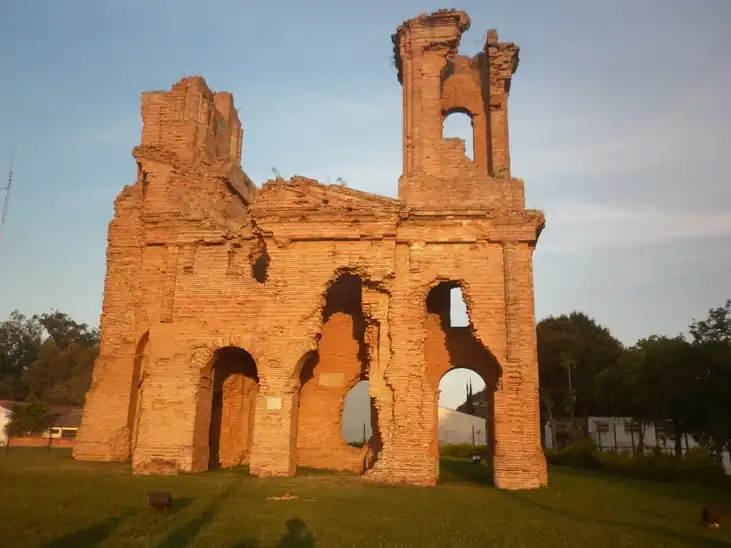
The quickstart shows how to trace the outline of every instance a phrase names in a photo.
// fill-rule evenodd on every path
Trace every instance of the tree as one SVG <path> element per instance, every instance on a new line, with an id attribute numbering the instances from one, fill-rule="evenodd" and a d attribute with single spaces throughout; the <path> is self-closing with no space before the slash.
<path id="1" fill-rule="evenodd" d="M 705 320 L 694 320 L 690 326 L 690 332 L 693 340 L 696 378 L 695 386 L 701 405 L 697 410 L 692 428 L 694 437 L 719 457 L 724 450 L 731 450 L 731 298 L 722 306 L 710 310 Z"/>
<path id="2" fill-rule="evenodd" d="M 602 372 L 615 368 L 624 352 L 623 346 L 607 329 L 585 314 L 573 311 L 571 314 L 545 318 L 537 325 L 538 358 L 540 381 L 540 393 L 543 421 L 564 414 L 570 416 L 583 416 L 606 414 L 610 410 L 602 399 L 597 397 L 596 378 Z"/>
<path id="3" fill-rule="evenodd" d="M 51 404 L 82 405 L 84 396 L 90 384 L 92 367 L 98 353 L 99 331 L 85 324 L 76 322 L 67 315 L 58 311 L 27 317 L 14 310 L 7 321 L 0 323 L 0 398 L 21 401 L 29 397 L 47 399 Z"/>
<path id="4" fill-rule="evenodd" d="M 731 299 L 727 299 L 723 306 L 710 310 L 706 320 L 693 320 L 689 328 L 694 344 L 699 345 L 710 343 L 717 343 L 731 346 Z"/>
<path id="5" fill-rule="evenodd" d="M 83 401 L 90 384 L 93 364 L 98 354 L 99 335 L 98 330 L 89 328 L 86 324 L 78 324 L 65 314 L 58 312 L 37 316 L 38 321 L 43 327 L 47 335 L 41 346 L 36 359 L 24 372 L 23 379 L 27 386 L 29 395 L 38 398 L 43 398 L 53 404 L 83 406 Z"/>
<path id="6" fill-rule="evenodd" d="M 37 399 L 31 399 L 27 405 L 16 405 L 13 409 L 9 422 L 6 426 L 6 430 L 8 438 L 8 445 L 9 447 L 11 437 L 42 433 L 49 427 L 53 418 L 51 414 L 50 409 L 46 403 Z"/>
<path id="7" fill-rule="evenodd" d="M 35 360 L 39 353 L 43 334 L 43 327 L 36 317 L 28 318 L 15 309 L 10 315 L 9 319 L 0 324 L 0 399 L 15 400 L 22 400 L 27 396 L 27 390 L 22 379 L 24 373 Z"/>
<path id="8" fill-rule="evenodd" d="M 475 408 L 472 389 L 471 380 L 466 386 L 466 400 L 462 412 L 471 415 L 475 416 Z"/>

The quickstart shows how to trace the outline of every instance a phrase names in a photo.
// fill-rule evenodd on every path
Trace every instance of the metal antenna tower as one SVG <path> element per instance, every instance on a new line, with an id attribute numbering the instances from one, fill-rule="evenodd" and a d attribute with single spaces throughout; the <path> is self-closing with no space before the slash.
<path id="1" fill-rule="evenodd" d="M 6 186 L 0 188 L 0 190 L 4 191 L 5 193 L 2 210 L 2 213 L 0 217 L 0 243 L 2 243 L 4 225 L 7 217 L 9 202 L 10 194 L 12 186 L 13 176 L 13 154 L 11 151 L 11 155 Z"/>

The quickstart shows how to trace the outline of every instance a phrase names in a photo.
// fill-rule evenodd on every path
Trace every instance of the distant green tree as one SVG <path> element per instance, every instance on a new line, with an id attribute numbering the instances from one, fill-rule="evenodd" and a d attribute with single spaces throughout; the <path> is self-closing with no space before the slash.
<path id="1" fill-rule="evenodd" d="M 14 310 L 7 321 L 0 322 L 0 399 L 23 401 L 29 398 L 43 399 L 53 404 L 74 405 L 83 405 L 84 395 L 90 385 L 92 367 L 98 353 L 100 331 L 85 324 L 76 322 L 67 315 L 58 311 L 27 317 Z"/>
<path id="2" fill-rule="evenodd" d="M 580 416 L 611 414 L 606 402 L 597 391 L 596 384 L 597 377 L 601 372 L 615 368 L 624 354 L 624 346 L 607 329 L 582 312 L 573 312 L 567 315 L 553 316 L 541 320 L 537 326 L 537 344 L 540 381 L 540 395 L 543 423 L 562 416 Z"/>
<path id="3" fill-rule="evenodd" d="M 62 405 L 81 406 L 90 384 L 93 365 L 98 354 L 99 336 L 98 330 L 89 328 L 86 324 L 79 324 L 63 313 L 55 312 L 35 317 L 43 327 L 46 335 L 41 345 L 35 360 L 24 372 L 23 380 L 31 397 L 40 398 L 53 404 Z"/>
<path id="4" fill-rule="evenodd" d="M 475 416 L 475 411 L 474 398 L 472 388 L 471 379 L 466 386 L 466 400 L 462 412 L 471 415 Z"/>
<path id="5" fill-rule="evenodd" d="M 690 328 L 695 354 L 695 371 L 696 375 L 693 390 L 699 404 L 692 427 L 694 437 L 719 457 L 724 450 L 731 450 L 731 298 L 721 306 L 710 310 L 706 319 L 692 322 Z"/>
<path id="6" fill-rule="evenodd" d="M 9 319 L 0 323 L 0 399 L 11 400 L 24 400 L 27 394 L 27 388 L 22 379 L 25 371 L 35 360 L 40 350 L 43 334 L 43 327 L 36 317 L 28 318 L 16 310 L 10 313 Z"/>

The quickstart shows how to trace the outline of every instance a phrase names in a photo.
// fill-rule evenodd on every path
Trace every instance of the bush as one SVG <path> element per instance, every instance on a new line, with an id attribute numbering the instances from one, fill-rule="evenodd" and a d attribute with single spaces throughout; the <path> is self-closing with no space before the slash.
<path id="1" fill-rule="evenodd" d="M 441 457 L 446 457 L 466 459 L 470 459 L 473 455 L 478 454 L 484 456 L 487 451 L 487 446 L 476 446 L 469 444 L 439 444 L 439 453 Z"/>
<path id="2" fill-rule="evenodd" d="M 546 459 L 551 464 L 603 470 L 612 473 L 628 476 L 661 481 L 686 481 L 706 483 L 728 483 L 723 466 L 708 451 L 701 449 L 690 450 L 683 458 L 655 451 L 650 455 L 640 454 L 630 455 L 613 452 L 599 452 L 591 439 L 585 439 L 570 445 L 559 452 L 546 452 Z"/>
<path id="3" fill-rule="evenodd" d="M 562 451 L 546 454 L 547 461 L 552 464 L 581 467 L 584 468 L 598 468 L 599 464 L 597 447 L 593 440 L 587 438 L 568 445 Z"/>

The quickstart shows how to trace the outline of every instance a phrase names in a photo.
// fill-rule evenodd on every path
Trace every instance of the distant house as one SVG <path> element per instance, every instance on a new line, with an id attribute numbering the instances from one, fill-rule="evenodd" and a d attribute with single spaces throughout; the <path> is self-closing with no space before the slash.
<path id="1" fill-rule="evenodd" d="M 11 446 L 44 446 L 48 445 L 66 447 L 71 447 L 81 423 L 82 409 L 69 406 L 53 406 L 51 410 L 51 423 L 49 428 L 40 434 L 28 435 L 20 437 L 13 437 L 10 441 Z M 0 400 L 0 446 L 5 446 L 8 442 L 6 429 L 15 408 L 28 405 L 26 402 Z"/>
<path id="2" fill-rule="evenodd" d="M 10 422 L 10 418 L 12 413 L 12 407 L 6 405 L 6 402 L 0 400 L 0 446 L 4 446 L 7 444 L 7 440 L 6 425 Z"/>
<path id="3" fill-rule="evenodd" d="M 81 423 L 83 409 L 75 408 L 70 411 L 56 418 L 52 424 L 50 430 L 50 437 L 57 439 L 63 439 L 74 440 Z M 49 434 L 48 430 L 44 435 L 48 438 Z"/>

